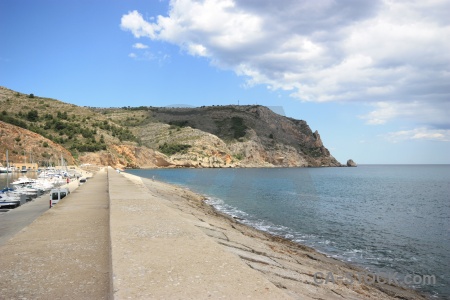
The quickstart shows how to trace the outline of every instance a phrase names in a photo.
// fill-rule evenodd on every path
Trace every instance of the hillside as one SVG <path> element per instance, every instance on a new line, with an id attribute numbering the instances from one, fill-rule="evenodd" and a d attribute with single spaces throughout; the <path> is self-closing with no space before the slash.
<path id="1" fill-rule="evenodd" d="M 305 121 L 285 117 L 277 114 L 265 107 L 256 105 L 252 106 L 219 106 L 195 108 L 154 108 L 150 110 L 153 118 L 161 122 L 183 127 L 189 127 L 198 129 L 214 135 L 226 142 L 229 150 L 235 156 L 241 157 L 241 164 L 266 164 L 284 166 L 336 166 L 340 165 L 330 154 L 323 144 L 317 131 L 313 133 Z M 142 137 L 143 144 L 148 141 Z"/>
<path id="2" fill-rule="evenodd" d="M 194 108 L 165 108 L 149 107 L 105 109 L 95 109 L 112 120 L 127 127 L 139 138 L 141 145 L 164 152 L 178 147 L 180 151 L 170 155 L 170 161 L 178 166 L 193 167 L 268 167 L 277 166 L 290 167 L 297 166 L 301 167 L 312 166 L 340 166 L 341 164 L 333 158 L 323 144 L 318 132 L 312 132 L 305 121 L 285 117 L 277 114 L 264 106 L 218 106 Z"/>
<path id="3" fill-rule="evenodd" d="M 6 149 L 9 149 L 9 162 L 27 162 L 34 161 L 41 165 L 44 165 L 48 162 L 59 163 L 61 155 L 69 165 L 75 164 L 75 160 L 70 152 L 63 147 L 40 135 L 25 129 L 0 121 L 0 162 L 4 164 L 6 160 Z"/>
<path id="4" fill-rule="evenodd" d="M 97 108 L 81 107 L 52 99 L 23 94 L 0 87 L 0 121 L 14 125 L 15 131 L 3 128 L 3 133 L 10 138 L 0 140 L 0 154 L 13 147 L 18 154 L 31 152 L 38 157 L 48 159 L 56 155 L 47 151 L 55 144 L 67 149 L 66 155 L 78 163 L 90 163 L 120 167 L 263 167 L 281 166 L 285 167 L 300 166 L 340 166 L 323 144 L 317 131 L 313 133 L 306 122 L 278 115 L 264 106 L 218 106 L 194 108 L 163 108 L 149 107 Z M 36 136 L 26 135 L 27 144 L 15 142 L 17 137 L 22 141 L 21 135 L 26 134 L 20 130 L 26 130 L 36 133 Z M 42 144 L 44 139 L 52 142 L 51 147 L 30 147 Z"/>
<path id="5" fill-rule="evenodd" d="M 126 127 L 119 125 L 89 108 L 69 104 L 53 99 L 24 94 L 0 87 L 0 121 L 13 125 L 17 129 L 3 128 L 4 135 L 15 139 L 21 134 L 25 134 L 24 128 L 39 135 L 35 136 L 28 136 L 26 143 L 37 145 L 44 139 L 52 141 L 52 145 L 59 145 L 66 149 L 72 160 L 81 163 L 91 163 L 121 167 L 156 167 L 153 161 L 154 151 L 145 147 L 141 150 L 138 144 L 138 138 L 131 133 Z M 27 155 L 31 154 L 35 161 L 42 163 L 52 161 L 57 161 L 61 154 L 48 151 L 51 147 L 44 148 L 35 147 L 29 150 L 19 149 L 21 145 L 12 143 L 10 139 L 2 138 L 0 142 L 0 158 L 9 149 L 13 160 L 21 161 L 25 158 L 21 154 L 24 150 Z M 18 152 L 17 157 L 13 155 Z"/>

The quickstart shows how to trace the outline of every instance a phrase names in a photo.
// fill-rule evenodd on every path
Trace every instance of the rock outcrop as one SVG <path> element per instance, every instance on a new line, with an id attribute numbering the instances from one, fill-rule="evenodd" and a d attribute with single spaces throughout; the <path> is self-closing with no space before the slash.
<path id="1" fill-rule="evenodd" d="M 88 163 L 98 165 L 106 165 L 113 166 L 116 168 L 150 168 L 169 167 L 173 167 L 174 165 L 167 156 L 154 150 L 149 148 L 126 144 L 121 144 L 117 145 L 111 145 L 108 150 L 96 152 L 88 152 L 79 157 L 80 163 Z"/>
<path id="2" fill-rule="evenodd" d="M 357 164 L 351 159 L 349 159 L 346 164 L 347 164 L 348 167 L 357 167 Z"/>
<path id="3" fill-rule="evenodd" d="M 312 132 L 305 121 L 285 117 L 277 114 L 265 107 L 256 105 L 252 106 L 221 106 L 194 108 L 149 108 L 151 119 L 171 125 L 171 137 L 160 138 L 153 130 L 149 130 L 149 126 L 157 126 L 147 124 L 141 127 L 138 134 L 146 145 L 154 148 L 169 140 L 190 145 L 191 147 L 188 152 L 170 157 L 188 166 L 201 167 L 269 167 L 273 166 L 290 167 L 333 166 L 342 166 L 324 146 L 318 131 Z M 185 133 L 190 131 L 196 131 L 195 135 Z M 203 151 L 212 148 L 218 151 Z M 206 139 L 205 133 L 210 133 Z M 154 133 L 148 135 L 149 131 Z"/>

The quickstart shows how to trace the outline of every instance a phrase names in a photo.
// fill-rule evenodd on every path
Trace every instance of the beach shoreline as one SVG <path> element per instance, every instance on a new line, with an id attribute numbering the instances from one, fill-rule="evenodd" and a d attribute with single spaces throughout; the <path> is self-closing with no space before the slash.
<path id="1" fill-rule="evenodd" d="M 206 197 L 179 186 L 138 176 L 123 172 L 123 175 L 137 184 L 143 184 L 151 194 L 158 196 L 158 199 L 168 206 L 179 211 L 181 216 L 187 218 L 195 218 L 206 223 L 207 227 L 197 226 L 207 235 L 218 243 L 227 251 L 236 255 L 251 268 L 259 272 L 276 286 L 295 299 L 399 299 L 427 299 L 428 296 L 412 289 L 389 282 L 369 277 L 373 274 L 367 273 L 364 269 L 325 255 L 312 248 L 246 225 L 231 216 L 219 211 L 205 201 Z M 369 274 L 367 278 L 362 274 Z"/>

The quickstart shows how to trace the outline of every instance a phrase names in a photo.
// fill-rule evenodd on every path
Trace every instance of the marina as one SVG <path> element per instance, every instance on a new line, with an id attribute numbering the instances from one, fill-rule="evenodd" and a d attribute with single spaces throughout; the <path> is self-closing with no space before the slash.
<path id="1" fill-rule="evenodd" d="M 68 183 L 72 180 L 80 178 L 81 174 L 76 171 L 74 167 L 69 170 L 61 154 L 60 167 L 54 167 L 50 166 L 43 168 L 38 168 L 38 164 L 33 162 L 29 163 L 24 162 L 18 164 L 10 163 L 9 158 L 9 151 L 6 149 L 6 156 L 5 166 L 1 166 L 0 171 L 0 209 L 4 212 L 8 209 L 14 209 L 46 193 L 55 188 L 61 187 L 64 184 Z M 52 206 L 50 201 L 50 207 Z M 31 161 L 31 152 L 30 159 Z"/>
<path id="2" fill-rule="evenodd" d="M 14 171 L 10 173 L 4 173 L 0 174 L 0 209 L 3 211 L 16 208 L 27 203 L 40 196 L 47 193 L 52 189 L 60 187 L 63 185 L 76 180 L 81 177 L 81 173 L 74 169 L 69 170 L 59 167 L 61 168 L 47 168 L 34 171 L 23 172 L 21 171 Z"/>

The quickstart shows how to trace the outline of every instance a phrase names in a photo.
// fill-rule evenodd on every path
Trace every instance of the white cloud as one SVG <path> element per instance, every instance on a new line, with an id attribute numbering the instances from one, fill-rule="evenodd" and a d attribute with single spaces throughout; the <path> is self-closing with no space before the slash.
<path id="1" fill-rule="evenodd" d="M 237 74 L 245 77 L 248 85 L 264 84 L 273 90 L 280 89 L 290 91 L 292 96 L 303 101 L 327 102 L 332 101 L 369 103 L 376 109 L 362 117 L 370 124 L 384 124 L 395 118 L 416 118 L 422 122 L 450 126 L 450 121 L 443 117 L 443 112 L 450 107 L 450 38 L 450 22 L 446 12 L 450 11 L 450 0 L 416 1 L 396 0 L 363 1 L 343 0 L 339 1 L 321 0 L 244 0 L 171 0 L 168 16 L 159 16 L 151 21 L 146 21 L 138 11 L 130 12 L 122 17 L 121 28 L 130 31 L 136 38 L 144 37 L 177 45 L 191 55 L 208 58 L 214 66 L 232 70 Z"/>
<path id="2" fill-rule="evenodd" d="M 147 45 L 140 43 L 135 43 L 133 46 L 133 48 L 140 49 L 147 49 L 148 47 Z"/>
<path id="3" fill-rule="evenodd" d="M 424 127 L 422 128 L 418 128 L 411 130 L 405 130 L 401 131 L 391 132 L 385 135 L 384 134 L 384 138 L 391 142 L 395 143 L 406 140 L 427 140 L 443 142 L 450 142 L 450 130 L 440 129 L 429 129 Z"/>
<path id="4" fill-rule="evenodd" d="M 122 16 L 121 21 L 121 27 L 123 30 L 127 30 L 131 31 L 133 35 L 137 38 L 144 37 L 148 37 L 153 39 L 156 38 L 155 31 L 159 29 L 156 24 L 150 23 L 144 20 L 142 16 L 139 12 L 135 10 L 136 11 L 130 12 L 126 15 Z"/>
<path id="5" fill-rule="evenodd" d="M 399 111 L 394 106 L 389 103 L 385 102 L 379 102 L 372 105 L 376 107 L 377 108 L 373 111 L 365 115 L 360 116 L 360 118 L 368 120 L 365 122 L 370 125 L 377 125 L 384 124 L 389 120 L 394 118 L 399 115 Z"/>
<path id="6" fill-rule="evenodd" d="M 400 102 L 387 102 L 381 101 L 373 103 L 369 104 L 375 109 L 367 114 L 359 116 L 359 118 L 366 120 L 366 124 L 373 125 L 385 124 L 390 121 L 401 118 L 401 119 L 420 124 L 427 124 L 432 125 L 435 127 L 441 127 L 446 128 L 449 121 L 448 113 L 450 110 L 450 103 L 445 103 L 433 106 L 432 103 L 424 101 Z"/>
<path id="7" fill-rule="evenodd" d="M 135 60 L 142 61 L 153 61 L 157 60 L 160 63 L 162 63 L 170 58 L 165 55 L 160 53 L 155 54 L 149 51 L 147 51 L 143 50 L 145 51 L 138 53 L 140 54 L 132 53 L 131 53 L 127 56 Z"/>

